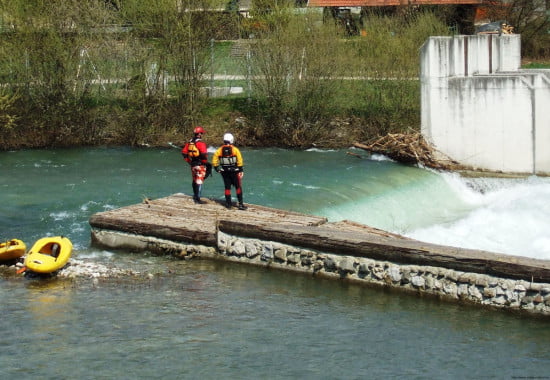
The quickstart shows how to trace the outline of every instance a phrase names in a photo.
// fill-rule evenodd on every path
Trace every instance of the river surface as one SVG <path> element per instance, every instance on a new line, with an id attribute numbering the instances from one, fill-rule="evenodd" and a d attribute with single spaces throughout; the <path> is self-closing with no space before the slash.
<path id="1" fill-rule="evenodd" d="M 89 217 L 94 213 L 180 192 L 191 193 L 189 170 L 176 149 L 93 148 L 0 152 L 0 239 L 20 238 L 29 246 L 42 236 L 67 235 L 74 244 L 73 259 L 132 270 L 143 275 L 108 279 L 32 279 L 3 273 L 0 277 L 0 375 L 4 378 L 263 378 L 360 379 L 369 378 L 550 378 L 550 325 L 548 320 L 444 302 L 303 275 L 235 264 L 197 260 L 183 261 L 141 253 L 111 252 L 90 247 Z M 471 179 L 400 165 L 378 156 L 358 158 L 340 150 L 328 151 L 244 150 L 245 167 L 244 188 L 245 202 L 325 216 L 332 221 L 348 219 L 426 241 L 550 260 L 550 178 L 533 177 L 522 179 Z M 216 174 L 205 183 L 203 197 L 224 198 L 221 178 Z"/>

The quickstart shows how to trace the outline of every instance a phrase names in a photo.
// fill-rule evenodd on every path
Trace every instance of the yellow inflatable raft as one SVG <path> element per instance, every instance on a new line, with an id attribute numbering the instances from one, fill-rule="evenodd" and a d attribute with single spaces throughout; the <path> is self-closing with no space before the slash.
<path id="1" fill-rule="evenodd" d="M 4 242 L 0 242 L 0 261 L 7 261 L 16 259 L 24 255 L 26 251 L 26 246 L 24 242 L 20 240 L 16 239 L 12 239 Z"/>
<path id="2" fill-rule="evenodd" d="M 27 270 L 38 273 L 52 273 L 64 267 L 67 263 L 71 255 L 73 246 L 71 242 L 68 238 L 61 236 L 54 237 L 46 237 L 38 240 L 33 246 L 26 256 L 24 264 Z"/>

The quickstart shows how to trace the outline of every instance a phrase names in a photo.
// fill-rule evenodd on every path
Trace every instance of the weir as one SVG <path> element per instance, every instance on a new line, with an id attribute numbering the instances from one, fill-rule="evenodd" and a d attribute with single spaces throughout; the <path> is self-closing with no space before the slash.
<path id="1" fill-rule="evenodd" d="M 550 112 L 547 106 L 550 101 L 550 69 L 521 69 L 521 35 L 484 35 L 461 35 L 449 37 L 430 37 L 421 48 L 421 123 L 422 135 L 440 152 L 444 154 L 443 159 L 451 159 L 462 165 L 478 170 L 529 175 L 550 175 Z"/>
<path id="2" fill-rule="evenodd" d="M 205 204 L 195 204 L 190 196 L 175 194 L 170 196 L 95 214 L 90 219 L 92 244 L 99 247 L 131 251 L 148 251 L 160 254 L 169 254 L 184 259 L 198 258 L 223 260 L 305 273 L 376 286 L 398 289 L 419 295 L 426 294 L 445 299 L 497 308 L 521 311 L 546 316 L 550 315 L 550 261 L 432 244 L 411 239 L 350 221 L 330 222 L 325 218 L 249 204 L 248 210 L 226 209 L 220 201 L 205 199 Z"/>

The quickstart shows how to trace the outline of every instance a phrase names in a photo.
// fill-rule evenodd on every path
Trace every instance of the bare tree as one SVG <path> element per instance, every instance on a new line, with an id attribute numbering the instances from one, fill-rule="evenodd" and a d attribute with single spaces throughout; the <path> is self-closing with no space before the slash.
<path id="1" fill-rule="evenodd" d="M 550 29 L 550 19 L 547 12 L 550 11 L 550 5 L 548 0 L 509 0 L 489 3 L 486 5 L 488 12 L 488 17 L 494 21 L 503 20 L 514 27 L 514 32 L 522 35 L 522 55 L 534 58 L 550 56 L 550 35 L 548 32 Z"/>

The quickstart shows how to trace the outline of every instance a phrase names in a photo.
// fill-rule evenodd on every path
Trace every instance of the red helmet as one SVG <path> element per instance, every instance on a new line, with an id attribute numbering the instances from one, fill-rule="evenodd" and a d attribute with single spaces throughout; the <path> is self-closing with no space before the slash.
<path id="1" fill-rule="evenodd" d="M 203 127 L 202 126 L 198 126 L 194 128 L 194 133 L 196 134 L 200 133 L 202 134 L 206 133 Z"/>

